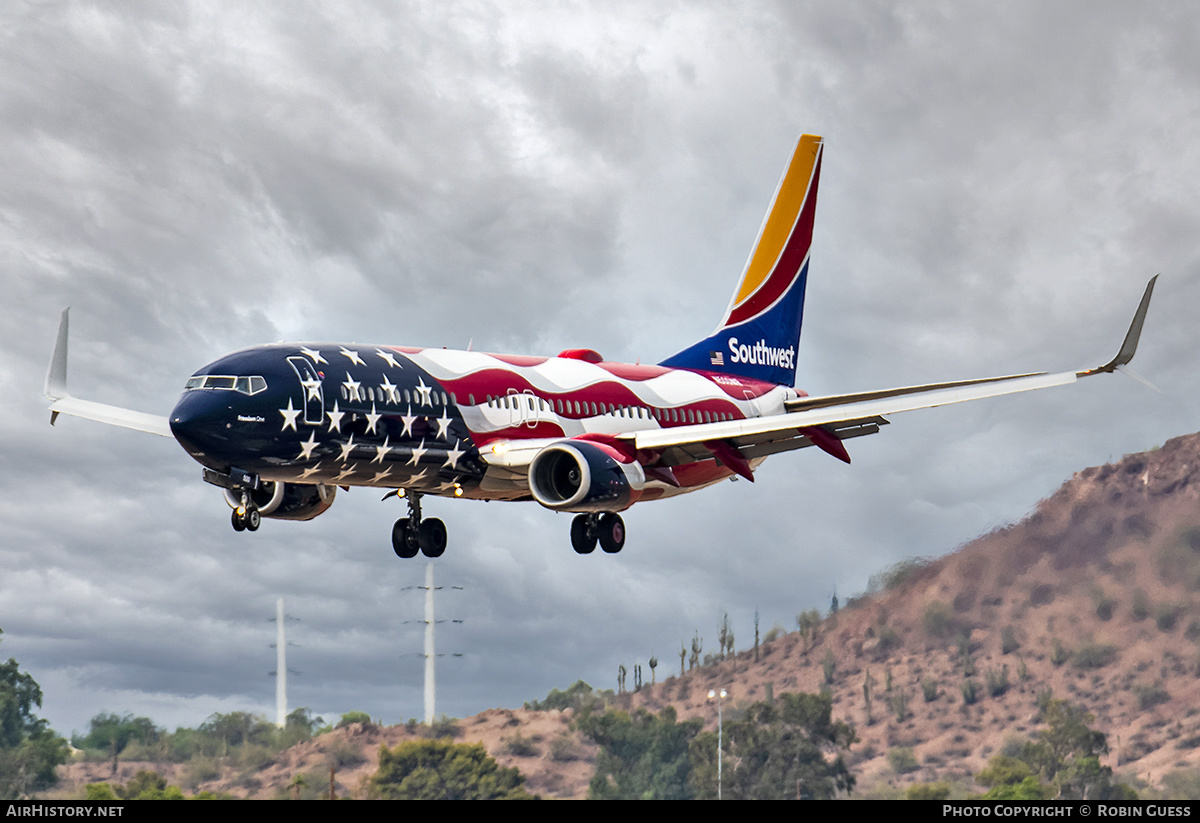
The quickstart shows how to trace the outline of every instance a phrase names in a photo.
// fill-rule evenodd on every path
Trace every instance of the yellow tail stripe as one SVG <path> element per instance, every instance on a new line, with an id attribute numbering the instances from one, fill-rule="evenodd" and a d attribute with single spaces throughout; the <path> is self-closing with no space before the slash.
<path id="1" fill-rule="evenodd" d="M 770 275 L 790 236 L 805 199 L 815 166 L 822 137 L 806 134 L 801 136 L 763 225 L 755 248 L 751 255 L 734 301 L 735 307 L 755 292 Z"/>

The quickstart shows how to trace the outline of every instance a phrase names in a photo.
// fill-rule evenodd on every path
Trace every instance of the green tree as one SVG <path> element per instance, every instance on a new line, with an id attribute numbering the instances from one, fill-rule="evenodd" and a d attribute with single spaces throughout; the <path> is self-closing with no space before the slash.
<path id="1" fill-rule="evenodd" d="M 703 726 L 699 718 L 678 723 L 675 708 L 667 706 L 656 716 L 641 708 L 632 714 L 611 710 L 600 715 L 585 712 L 577 719 L 577 728 L 590 737 L 601 747 L 596 759 L 596 772 L 589 785 L 589 796 L 596 799 L 689 799 L 692 795 L 689 779 L 690 767 L 689 744 Z"/>
<path id="2" fill-rule="evenodd" d="M 336 727 L 341 728 L 357 723 L 368 724 L 372 722 L 369 714 L 363 711 L 355 710 L 342 714 Z"/>
<path id="3" fill-rule="evenodd" d="M 853 727 L 841 721 L 832 721 L 832 699 L 822 695 L 785 693 L 772 703 L 758 702 L 748 707 L 740 719 L 725 722 L 723 796 L 732 799 L 753 799 L 832 798 L 853 788 L 855 781 L 845 762 L 844 754 L 856 739 Z M 703 731 L 692 743 L 693 772 L 692 781 L 698 798 L 716 798 L 717 760 L 716 755 L 717 733 Z"/>
<path id="4" fill-rule="evenodd" d="M 1017 757 L 995 757 L 977 777 L 977 783 L 992 787 L 985 796 L 990 799 L 1030 799 L 1047 798 L 1104 800 L 1136 798 L 1136 793 L 1128 787 L 1114 781 L 1112 768 L 1100 764 L 1100 756 L 1108 752 L 1106 734 L 1090 728 L 1094 715 L 1066 701 L 1046 697 L 1042 714 L 1046 728 L 1038 732 L 1035 741 L 1026 742 Z"/>
<path id="5" fill-rule="evenodd" d="M 313 717 L 308 707 L 302 707 L 294 710 L 285 717 L 285 725 L 279 738 L 279 745 L 282 749 L 311 739 L 319 728 L 325 723 L 322 717 Z"/>
<path id="6" fill-rule="evenodd" d="M 524 779 L 516 768 L 502 768 L 486 752 L 481 744 L 456 744 L 438 740 L 403 742 L 393 749 L 381 747 L 379 758 L 379 769 L 371 781 L 373 794 L 382 799 L 451 800 L 533 799 L 523 788 Z"/>
<path id="7" fill-rule="evenodd" d="M 131 713 L 123 716 L 112 713 L 101 713 L 91 718 L 89 733 L 84 737 L 75 741 L 78 748 L 98 749 L 107 752 L 112 759 L 112 774 L 116 776 L 120 755 L 134 739 L 150 745 L 159 739 L 161 732 L 148 717 L 134 717 Z"/>
<path id="8" fill-rule="evenodd" d="M 35 716 L 35 710 L 42 706 L 42 691 L 32 676 L 20 670 L 17 661 L 11 658 L 6 663 L 0 664 L 0 799 L 18 799 L 51 786 L 56 782 L 55 767 L 67 760 L 67 742 L 49 729 L 46 721 Z"/>

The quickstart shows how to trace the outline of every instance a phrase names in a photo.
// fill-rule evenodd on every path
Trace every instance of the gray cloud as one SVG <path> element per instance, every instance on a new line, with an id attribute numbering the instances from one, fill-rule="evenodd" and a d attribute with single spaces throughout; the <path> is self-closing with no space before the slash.
<path id="1" fill-rule="evenodd" d="M 577 558 L 567 546 L 567 519 L 534 506 L 430 501 L 452 535 L 437 580 L 466 588 L 441 594 L 441 649 L 466 655 L 441 662 L 441 710 L 458 715 L 533 698 L 582 676 L 600 687 L 654 651 L 668 673 L 680 640 L 714 633 L 726 610 L 744 647 L 758 608 L 764 628 L 862 589 L 872 571 L 911 554 L 935 554 L 1022 514 L 1076 470 L 1196 429 L 1197 198 L 1197 22 L 1170 4 L 875 5 L 811 9 L 789 3 L 592 6 L 367 5 L 352 10 L 205 4 L 128 6 L 27 4 L 0 11 L 0 276 L 5 292 L 1 386 L 11 406 L 0 419 L 0 618 L 4 647 L 42 682 L 51 723 L 68 732 L 102 709 L 147 714 L 164 724 L 199 723 L 211 710 L 271 710 L 275 598 L 287 597 L 292 640 L 292 702 L 329 715 L 360 708 L 392 722 L 421 714 L 420 618 L 424 566 L 391 557 L 386 534 L 401 509 L 357 488 L 311 524 L 269 522 L 255 535 L 232 534 L 220 495 L 173 442 L 73 419 L 49 428 L 39 393 L 61 307 L 72 304 L 71 383 L 77 395 L 165 414 L 190 371 L 229 350 L 285 337 L 542 352 L 589 345 L 616 359 L 658 361 L 708 332 L 724 308 L 788 152 L 801 130 L 827 137 L 798 385 L 821 393 L 1100 362 L 1115 352 L 1148 275 L 1164 272 L 1135 367 L 1167 392 L 1165 399 L 1118 375 L 1036 395 L 898 416 L 880 436 L 850 442 L 853 467 L 812 452 L 772 457 L 757 478 L 627 512 L 631 543 L 620 556 Z"/>

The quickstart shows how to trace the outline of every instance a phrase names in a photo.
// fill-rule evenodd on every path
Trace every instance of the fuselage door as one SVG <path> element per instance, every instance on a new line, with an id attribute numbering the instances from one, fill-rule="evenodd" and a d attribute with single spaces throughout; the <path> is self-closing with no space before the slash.
<path id="1" fill-rule="evenodd" d="M 315 366 L 306 358 L 302 356 L 293 356 L 286 358 L 296 373 L 302 388 L 304 403 L 304 422 L 309 425 L 318 425 L 323 421 L 324 413 L 323 387 L 321 377 L 317 372 Z"/>

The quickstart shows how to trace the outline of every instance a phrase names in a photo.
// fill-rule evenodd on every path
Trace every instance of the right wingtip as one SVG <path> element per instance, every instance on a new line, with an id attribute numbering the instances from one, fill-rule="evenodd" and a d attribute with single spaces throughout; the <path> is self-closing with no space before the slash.
<path id="1" fill-rule="evenodd" d="M 1160 274 L 1155 274 L 1148 282 L 1138 307 L 1120 349 L 1115 357 L 1103 366 L 1077 373 L 1079 377 L 1099 373 L 1110 373 L 1129 363 L 1135 355 L 1154 288 Z"/>

